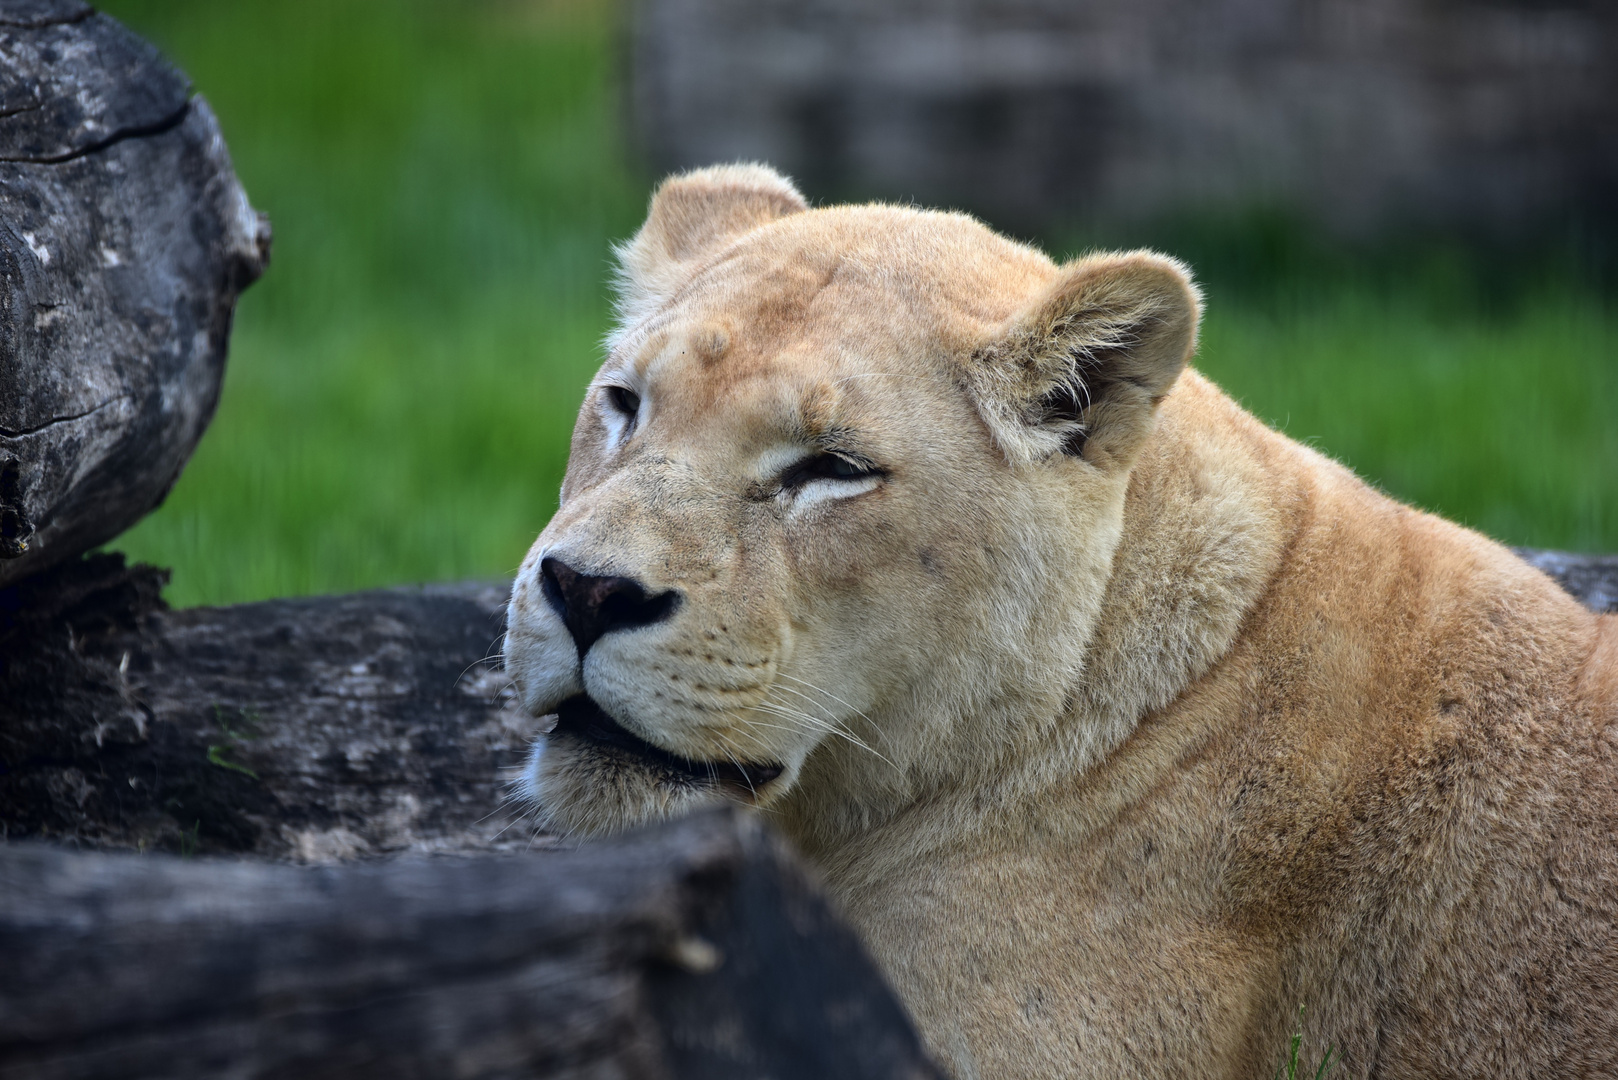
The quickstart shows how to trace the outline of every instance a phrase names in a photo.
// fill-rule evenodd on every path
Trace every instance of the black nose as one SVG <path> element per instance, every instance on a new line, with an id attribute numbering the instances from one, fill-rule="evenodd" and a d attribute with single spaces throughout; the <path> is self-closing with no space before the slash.
<path id="1" fill-rule="evenodd" d="M 669 616 L 679 604 L 681 594 L 672 590 L 652 595 L 638 582 L 628 577 L 581 574 L 557 558 L 547 557 L 541 563 L 542 593 L 563 620 L 573 638 L 581 659 L 601 636 L 615 630 L 631 629 L 656 623 Z"/>

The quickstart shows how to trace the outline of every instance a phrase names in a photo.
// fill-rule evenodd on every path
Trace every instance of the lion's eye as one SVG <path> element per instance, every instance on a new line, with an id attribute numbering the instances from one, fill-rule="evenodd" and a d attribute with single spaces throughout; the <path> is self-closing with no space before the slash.
<path id="1" fill-rule="evenodd" d="M 816 480 L 849 481 L 858 481 L 885 475 L 885 471 L 870 462 L 831 453 L 823 453 L 802 460 L 788 467 L 781 476 L 782 489 L 794 489 Z"/>
<path id="2" fill-rule="evenodd" d="M 617 385 L 608 385 L 604 391 L 609 404 L 626 419 L 631 421 L 637 416 L 641 402 L 639 395 L 625 387 Z"/>

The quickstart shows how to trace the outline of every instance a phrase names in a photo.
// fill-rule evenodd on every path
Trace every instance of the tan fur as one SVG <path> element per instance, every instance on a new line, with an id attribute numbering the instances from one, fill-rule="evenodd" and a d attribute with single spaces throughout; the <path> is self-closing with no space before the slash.
<path id="1" fill-rule="evenodd" d="M 667 182 L 624 256 L 624 322 L 580 416 L 561 507 L 525 562 L 512 596 L 508 664 L 536 714 L 584 690 L 628 731 L 693 761 L 777 762 L 785 771 L 752 794 L 679 781 L 568 736 L 537 751 L 525 782 L 550 824 L 597 833 L 731 797 L 755 803 L 815 860 L 947 1067 L 958 1077 L 1268 1077 L 1305 1005 L 1305 1058 L 1338 1048 L 1340 1078 L 1607 1076 L 1618 1072 L 1618 620 L 1591 615 L 1498 544 L 1383 497 L 1340 466 L 1264 427 L 1188 368 L 1199 304 L 1182 266 L 1150 253 L 1093 256 L 1062 266 L 961 216 L 876 205 L 808 210 L 784 179 L 755 165 L 696 172 Z M 588 573 L 629 576 L 683 598 L 666 622 L 603 635 L 581 662 L 537 580 L 546 554 Z M 782 468 L 827 449 L 875 462 L 883 475 L 783 491 Z M 610 413 L 604 386 L 631 388 L 643 401 L 632 427 Z"/>

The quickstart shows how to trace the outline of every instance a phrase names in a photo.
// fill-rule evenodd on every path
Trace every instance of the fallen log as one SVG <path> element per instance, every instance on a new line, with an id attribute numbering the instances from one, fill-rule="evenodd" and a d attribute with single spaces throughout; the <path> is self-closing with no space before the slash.
<path id="1" fill-rule="evenodd" d="M 517 827 L 500 836 L 501 766 L 515 763 L 531 733 L 486 658 L 498 639 L 505 583 L 406 589 L 174 612 L 161 603 L 162 572 L 95 555 L 0 590 L 0 815 L 10 836 L 48 837 L 86 847 L 169 848 L 182 856 L 85 853 L 38 843 L 0 844 L 0 1075 L 36 1080 L 214 1076 L 267 1077 L 872 1077 L 937 1076 L 881 978 L 790 857 L 743 814 L 722 812 L 573 852 Z M 1526 552 L 1594 607 L 1611 607 L 1618 592 L 1618 559 Z M 191 856 L 200 851 L 239 851 L 276 859 L 326 861 L 401 851 L 460 852 L 312 868 Z"/>
<path id="2" fill-rule="evenodd" d="M 406 1080 L 449 1077 L 794 1078 L 936 1078 L 906 1018 L 854 936 L 839 923 L 790 854 L 743 812 L 719 812 L 579 850 L 505 857 L 417 858 L 339 867 L 304 868 L 245 861 L 73 853 L 43 845 L 0 845 L 0 1073 L 25 1080 L 114 1080 L 283 1077 Z"/>
<path id="3" fill-rule="evenodd" d="M 601 849 L 526 851 L 559 845 L 500 815 L 502 768 L 519 760 L 533 723 L 513 708 L 490 655 L 498 641 L 505 583 L 417 588 L 174 612 L 161 605 L 162 572 L 94 555 L 0 591 L 0 819 L 10 837 L 44 837 L 83 847 L 166 849 L 182 856 L 83 853 L 27 842 L 0 846 L 0 1075 L 30 1078 L 517 1075 L 654 1077 L 931 1076 L 899 1008 L 789 859 L 737 817 L 702 818 Z M 1565 582 L 1604 605 L 1618 589 L 1618 559 L 1556 556 Z M 266 859 L 327 862 L 403 851 L 462 853 L 311 869 L 273 864 Z M 252 853 L 252 863 L 186 857 L 207 851 Z"/>
<path id="4" fill-rule="evenodd" d="M 533 836 L 520 806 L 506 806 L 505 783 L 536 733 L 535 721 L 514 707 L 498 662 L 507 582 L 405 588 L 169 612 L 161 602 L 162 571 L 125 567 L 119 556 L 93 556 L 0 591 L 0 836 L 48 839 L 77 846 L 205 853 L 248 853 L 267 858 L 322 862 L 399 852 L 518 850 L 552 840 Z M 1596 610 L 1618 610 L 1618 557 L 1523 552 Z"/>
<path id="5" fill-rule="evenodd" d="M 165 575 L 149 567 L 125 568 L 121 556 L 92 556 L 0 590 L 0 835 L 43 838 L 81 846 L 192 853 L 241 853 L 315 863 L 401 851 L 521 849 L 534 842 L 517 815 L 502 812 L 504 778 L 526 749 L 535 721 L 510 707 L 505 681 L 491 655 L 500 643 L 506 583 L 419 587 L 181 611 L 166 611 L 158 595 Z"/>
<path id="6" fill-rule="evenodd" d="M 246 202 L 211 110 L 152 46 L 77 0 L 0 0 L 0 585 L 14 582 L 114 537 L 158 504 L 176 479 L 215 411 L 236 298 L 261 272 L 268 258 L 269 226 Z"/>

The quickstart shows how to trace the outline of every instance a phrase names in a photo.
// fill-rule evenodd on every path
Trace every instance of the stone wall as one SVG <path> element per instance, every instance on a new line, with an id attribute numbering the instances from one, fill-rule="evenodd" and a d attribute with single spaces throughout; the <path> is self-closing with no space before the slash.
<path id="1" fill-rule="evenodd" d="M 767 160 L 797 177 L 814 197 L 868 195 L 968 207 L 1013 228 L 1069 219 L 1132 222 L 1189 210 L 1283 208 L 1351 234 L 1417 225 L 1511 233 L 1618 202 L 1618 4 L 1598 0 L 638 0 L 631 28 L 631 106 L 636 137 L 651 166 L 661 171 L 735 159 Z"/>

